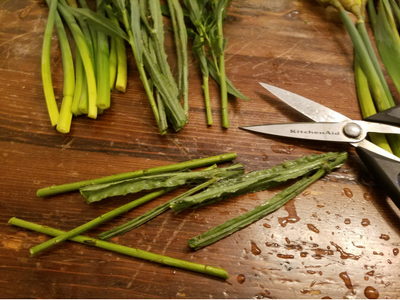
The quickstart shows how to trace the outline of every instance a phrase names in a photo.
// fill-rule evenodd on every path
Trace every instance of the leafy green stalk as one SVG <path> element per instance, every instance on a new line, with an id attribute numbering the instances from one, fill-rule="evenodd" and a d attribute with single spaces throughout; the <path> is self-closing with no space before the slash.
<path id="1" fill-rule="evenodd" d="M 58 0 L 52 0 L 50 4 L 50 8 L 45 30 L 44 35 L 42 50 L 41 65 L 42 83 L 43 83 L 44 94 L 48 112 L 52 126 L 56 126 L 59 116 L 59 112 L 56 101 L 54 93 L 51 75 L 50 55 L 51 45 L 51 41 L 58 3 Z"/>
<path id="2" fill-rule="evenodd" d="M 152 89 L 150 87 L 144 67 L 143 60 L 143 53 L 140 30 L 140 21 L 139 6 L 137 0 L 132 0 L 131 3 L 131 12 L 132 10 L 131 23 L 129 19 L 127 11 L 125 7 L 121 8 L 121 12 L 124 24 L 128 34 L 129 40 L 139 72 L 139 74 L 146 92 L 148 98 L 159 129 L 161 134 L 165 134 L 165 131 L 161 129 L 160 123 L 160 119 L 157 106 L 154 97 Z"/>
<path id="3" fill-rule="evenodd" d="M 55 185 L 45 188 L 40 189 L 36 192 L 38 197 L 44 197 L 77 190 L 85 186 L 96 184 L 101 184 L 130 179 L 152 174 L 157 174 L 167 172 L 182 171 L 182 170 L 198 168 L 214 164 L 227 162 L 233 160 L 237 157 L 236 153 L 228 153 L 219 155 L 192 160 L 174 164 L 161 166 L 142 170 L 117 174 L 100 178 L 59 185 Z"/>
<path id="4" fill-rule="evenodd" d="M 80 190 L 81 194 L 85 197 L 88 203 L 96 202 L 109 197 L 129 194 L 130 193 L 135 193 L 144 190 L 150 190 L 158 188 L 181 186 L 187 184 L 185 183 L 199 182 L 216 177 L 229 177 L 244 173 L 244 167 L 240 164 L 236 164 L 229 167 L 212 170 L 206 170 L 195 172 L 177 172 L 143 176 L 139 178 L 135 178 L 131 179 L 104 184 L 100 184 L 83 187 Z"/>
<path id="5" fill-rule="evenodd" d="M 354 66 L 355 80 L 357 93 L 360 107 L 363 119 L 368 117 L 377 113 L 369 88 L 367 79 L 361 67 L 358 56 L 355 52 Z M 391 153 L 392 151 L 388 142 L 385 135 L 376 133 L 369 133 L 368 135 L 373 143 Z"/>
<path id="6" fill-rule="evenodd" d="M 104 214 L 74 229 L 55 237 L 40 244 L 31 248 L 29 252 L 33 255 L 38 253 L 48 248 L 58 244 L 70 238 L 80 234 L 111 219 L 128 211 L 138 206 L 154 199 L 172 190 L 174 188 L 165 188 L 150 193 L 142 197 L 128 203 Z"/>
<path id="7" fill-rule="evenodd" d="M 229 275 L 224 269 L 210 266 L 173 258 L 149 252 L 120 245 L 104 241 L 99 240 L 85 236 L 78 235 L 69 239 L 72 241 L 87 245 L 93 246 L 111 251 L 129 256 L 146 260 L 166 265 L 201 273 L 228 279 Z M 14 217 L 9 220 L 9 224 L 53 236 L 58 236 L 64 234 L 65 232 L 60 230 L 54 229 L 47 226 L 40 225 L 22 220 Z"/>
<path id="8" fill-rule="evenodd" d="M 226 81 L 225 60 L 225 44 L 223 36 L 223 22 L 224 12 L 230 0 L 213 0 L 214 8 L 217 18 L 218 42 L 218 50 L 219 54 L 218 61 L 220 85 L 221 97 L 221 104 L 222 126 L 225 128 L 229 128 L 228 100 L 228 94 Z"/>
<path id="9" fill-rule="evenodd" d="M 60 45 L 63 65 L 64 78 L 63 91 L 63 98 L 60 111 L 58 122 L 56 128 L 58 132 L 64 133 L 68 133 L 70 130 L 72 119 L 72 112 L 71 110 L 75 87 L 75 75 L 73 59 L 70 47 L 65 29 L 60 16 L 57 11 L 56 13 L 55 22 Z"/>
<path id="10" fill-rule="evenodd" d="M 291 186 L 280 192 L 268 201 L 252 210 L 242 215 L 232 219 L 200 235 L 190 239 L 188 242 L 189 246 L 195 250 L 199 249 L 216 242 L 225 237 L 261 219 L 270 213 L 278 209 L 301 192 L 307 187 L 325 174 L 325 168 L 321 168 L 310 177 L 306 176 Z"/>
<path id="11" fill-rule="evenodd" d="M 207 125 L 211 126 L 213 124 L 211 106 L 210 102 L 209 81 L 209 73 L 207 60 L 205 51 L 204 50 L 204 38 L 197 34 L 196 35 L 193 42 L 192 51 L 200 62 L 200 67 L 202 74 L 202 78 L 203 82 L 202 87 L 204 94 L 205 107 L 206 111 L 206 115 Z"/>
<path id="12" fill-rule="evenodd" d="M 64 0 L 60 0 L 60 5 L 58 5 L 58 9 L 67 24 L 70 29 L 80 53 L 85 70 L 88 89 L 88 116 L 91 118 L 97 118 L 97 108 L 96 104 L 97 100 L 97 95 L 96 80 L 89 49 L 87 45 L 86 40 L 79 25 L 76 23 L 75 19 L 70 10 L 75 9 L 67 5 Z"/>
<path id="13" fill-rule="evenodd" d="M 221 180 L 200 193 L 185 198 L 179 201 L 174 202 L 171 207 L 175 212 L 179 212 L 190 207 L 195 207 L 205 205 L 216 202 L 228 197 L 267 189 L 278 185 L 291 179 L 297 178 L 304 175 L 325 165 L 341 156 L 345 156 L 345 153 L 325 153 L 320 155 L 312 155 L 295 160 L 286 162 L 270 169 L 250 172 L 230 179 Z"/>
<path id="14" fill-rule="evenodd" d="M 187 115 L 189 111 L 188 96 L 188 65 L 187 44 L 188 40 L 186 26 L 184 22 L 184 16 L 183 11 L 181 5 L 178 0 L 168 0 L 168 4 L 170 9 L 173 26 L 175 34 L 175 41 L 176 47 L 178 54 L 178 86 L 180 93 L 183 98 L 183 107 Z"/>
<path id="15" fill-rule="evenodd" d="M 314 174 L 308 174 L 291 186 L 280 192 L 270 199 L 254 209 L 242 215 L 232 219 L 200 235 L 189 240 L 188 243 L 191 248 L 197 250 L 213 243 L 259 220 L 274 211 L 278 209 L 301 192 L 310 185 L 332 170 L 341 166 L 346 161 L 347 157 L 347 153 L 341 153 L 335 160 L 328 162 L 315 171 Z"/>
<path id="16" fill-rule="evenodd" d="M 133 229 L 138 227 L 147 222 L 166 211 L 170 209 L 170 204 L 183 198 L 193 194 L 205 188 L 214 183 L 219 179 L 213 178 L 183 193 L 178 196 L 171 199 L 157 207 L 134 219 L 124 224 L 105 232 L 101 233 L 98 237 L 103 240 L 108 240 L 112 238 L 125 233 Z"/>

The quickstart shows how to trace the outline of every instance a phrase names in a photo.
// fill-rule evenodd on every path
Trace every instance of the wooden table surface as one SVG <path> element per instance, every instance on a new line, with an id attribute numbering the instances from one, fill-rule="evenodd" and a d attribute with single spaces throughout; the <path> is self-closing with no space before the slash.
<path id="1" fill-rule="evenodd" d="M 322 8 L 312 0 L 273 0 L 231 1 L 224 33 L 228 40 L 226 55 L 227 75 L 237 88 L 252 101 L 229 98 L 230 129 L 225 130 L 220 127 L 220 106 L 218 88 L 211 82 L 213 126 L 206 125 L 199 67 L 194 57 L 190 55 L 190 105 L 189 122 L 181 132 L 159 135 L 132 56 L 129 50 L 129 76 L 126 94 L 112 92 L 112 107 L 95 121 L 84 117 L 74 118 L 70 134 L 57 133 L 50 125 L 43 94 L 40 69 L 41 48 L 48 10 L 44 0 L 4 1 L 0 2 L 0 171 L 0 298 L 329 298 L 374 298 L 398 298 L 400 294 L 400 212 L 375 183 L 352 148 L 345 145 L 264 136 L 240 130 L 238 126 L 268 123 L 304 121 L 303 117 L 287 107 L 259 86 L 258 82 L 266 82 L 295 92 L 326 105 L 351 118 L 359 119 L 360 115 L 354 83 L 352 45 L 336 11 Z M 47 240 L 49 236 L 8 225 L 8 220 L 14 217 L 68 231 L 139 196 L 130 194 L 89 205 L 77 192 L 39 199 L 35 192 L 40 188 L 173 163 L 230 152 L 238 153 L 236 161 L 245 165 L 248 171 L 266 168 L 313 153 L 349 151 L 349 159 L 344 166 L 315 183 L 283 207 L 259 221 L 216 243 L 196 252 L 189 249 L 187 240 L 260 204 L 278 192 L 279 188 L 229 199 L 213 205 L 177 214 L 167 212 L 144 225 L 113 240 L 115 243 L 177 258 L 225 268 L 231 277 L 227 280 L 161 265 L 84 245 L 68 242 L 32 257 L 28 249 Z M 169 195 L 152 201 L 86 233 L 91 237 L 133 218 L 169 199 Z M 62 66 L 57 38 L 55 34 L 51 49 L 54 87 L 57 97 L 62 98 Z M 174 65 L 171 35 L 167 33 L 166 40 L 170 61 Z M 394 98 L 398 101 L 400 96 L 393 91 Z"/>

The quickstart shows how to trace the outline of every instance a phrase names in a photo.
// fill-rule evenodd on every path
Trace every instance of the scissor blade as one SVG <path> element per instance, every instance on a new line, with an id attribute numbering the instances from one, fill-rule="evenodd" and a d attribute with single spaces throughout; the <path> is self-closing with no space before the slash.
<path id="1" fill-rule="evenodd" d="M 363 140 L 363 141 L 356 143 L 350 143 L 355 147 L 361 147 L 387 158 L 391 159 L 395 161 L 400 162 L 400 158 L 388 152 L 382 148 L 372 143 L 367 140 Z"/>
<path id="2" fill-rule="evenodd" d="M 259 82 L 262 86 L 281 100 L 307 117 L 312 120 L 316 122 L 340 122 L 345 121 L 350 119 L 343 115 L 318 103 L 296 94 L 274 86 Z"/>
<path id="3" fill-rule="evenodd" d="M 313 140 L 327 141 L 336 142 L 343 142 L 354 143 L 362 140 L 366 135 L 362 136 L 358 139 L 348 137 L 344 134 L 343 129 L 344 123 L 328 123 L 295 123 L 279 124 L 275 124 L 252 126 L 246 126 L 239 128 L 259 133 L 295 138 Z"/>

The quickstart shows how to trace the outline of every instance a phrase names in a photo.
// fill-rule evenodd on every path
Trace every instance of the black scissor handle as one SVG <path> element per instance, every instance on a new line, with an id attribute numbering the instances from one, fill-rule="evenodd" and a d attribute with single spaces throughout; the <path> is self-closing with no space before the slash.
<path id="1" fill-rule="evenodd" d="M 370 172 L 378 183 L 392 200 L 400 210 L 400 188 L 399 183 L 400 163 L 380 155 L 376 153 L 361 147 L 356 147 L 356 151 L 359 156 Z"/>
<path id="2" fill-rule="evenodd" d="M 400 126 L 400 106 L 396 106 L 389 109 L 379 112 L 364 119 L 366 121 L 377 122 L 390 125 L 399 126 Z"/>

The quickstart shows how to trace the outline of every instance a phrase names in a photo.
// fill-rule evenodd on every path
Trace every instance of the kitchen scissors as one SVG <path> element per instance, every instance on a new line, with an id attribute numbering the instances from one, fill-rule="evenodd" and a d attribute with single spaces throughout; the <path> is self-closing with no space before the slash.
<path id="1" fill-rule="evenodd" d="M 379 184 L 400 210 L 400 187 L 399 183 L 400 163 L 400 158 L 375 145 L 366 139 L 368 132 L 382 133 L 387 134 L 400 134 L 400 112 L 400 105 L 371 116 L 363 120 L 352 120 L 345 116 L 327 107 L 301 96 L 277 87 L 263 83 L 259 83 L 266 89 L 278 98 L 314 122 L 289 123 L 281 124 L 271 124 L 239 127 L 242 129 L 260 133 L 295 138 L 324 141 L 349 143 L 354 146 L 358 155 Z"/>

